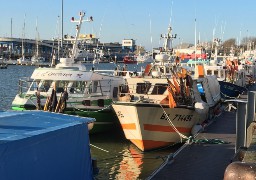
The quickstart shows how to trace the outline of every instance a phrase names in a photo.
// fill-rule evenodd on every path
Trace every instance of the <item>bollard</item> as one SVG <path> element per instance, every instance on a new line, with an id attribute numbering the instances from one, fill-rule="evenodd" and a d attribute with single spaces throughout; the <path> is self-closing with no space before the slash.
<path id="1" fill-rule="evenodd" d="M 226 169 L 224 175 L 224 180 L 233 180 L 237 179 L 246 180 L 255 180 L 256 174 L 256 163 L 250 163 L 238 162 L 234 162 L 230 164 L 229 164 Z"/>
<path id="2" fill-rule="evenodd" d="M 248 112 L 247 119 L 246 128 L 248 128 L 253 121 L 254 120 L 255 112 L 255 100 L 256 96 L 255 92 L 251 91 L 249 91 L 248 94 L 248 101 L 247 108 Z"/>
<path id="3" fill-rule="evenodd" d="M 245 147 L 246 139 L 246 129 L 247 111 L 247 105 L 246 101 L 242 101 L 236 100 L 237 104 L 238 104 L 237 108 L 236 119 L 236 141 L 235 154 L 240 147 Z"/>
<path id="4" fill-rule="evenodd" d="M 245 147 L 246 143 L 246 139 L 247 129 L 246 125 L 247 123 L 247 115 L 248 117 L 247 110 L 247 101 L 245 101 L 236 99 L 234 100 L 227 100 L 224 102 L 236 102 L 237 104 L 236 121 L 236 140 L 235 153 L 237 153 L 237 150 L 241 147 Z"/>

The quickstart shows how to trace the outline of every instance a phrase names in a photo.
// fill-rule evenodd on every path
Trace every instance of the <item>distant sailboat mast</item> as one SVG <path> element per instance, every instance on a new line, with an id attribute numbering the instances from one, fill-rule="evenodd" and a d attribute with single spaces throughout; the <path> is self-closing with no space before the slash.
<path id="1" fill-rule="evenodd" d="M 61 20 L 62 18 L 61 29 L 62 32 L 61 37 L 61 50 L 63 51 L 63 36 L 64 38 L 63 32 L 63 28 L 64 30 L 63 25 L 64 27 L 63 20 L 64 19 L 63 14 L 64 13 L 63 10 L 64 12 L 63 5 L 63 0 L 62 0 L 62 4 L 61 13 Z M 62 52 L 62 53 L 63 53 L 64 52 Z"/>
<path id="2" fill-rule="evenodd" d="M 197 38 L 196 34 L 197 36 L 196 23 L 196 17 L 195 20 L 195 48 L 194 59 L 196 62 L 196 57 L 197 43 Z"/>
<path id="3" fill-rule="evenodd" d="M 25 60 L 25 53 L 24 46 L 25 32 L 25 25 L 26 13 L 24 16 L 24 22 L 23 26 L 22 30 L 23 28 L 22 33 L 22 59 Z"/>
<path id="4" fill-rule="evenodd" d="M 38 25 L 38 19 L 36 19 L 36 57 L 39 57 L 39 38 Z"/>

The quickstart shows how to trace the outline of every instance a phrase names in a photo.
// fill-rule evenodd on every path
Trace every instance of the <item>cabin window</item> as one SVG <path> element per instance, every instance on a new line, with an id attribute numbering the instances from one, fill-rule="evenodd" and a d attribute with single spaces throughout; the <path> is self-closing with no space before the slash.
<path id="1" fill-rule="evenodd" d="M 56 92 L 59 93 L 64 92 L 64 91 L 66 88 L 68 84 L 68 81 L 57 81 L 55 82 L 56 88 Z"/>
<path id="2" fill-rule="evenodd" d="M 141 94 L 147 94 L 151 86 L 151 83 L 137 83 L 136 92 L 136 93 Z"/>
<path id="3" fill-rule="evenodd" d="M 98 99 L 98 106 L 100 107 L 104 107 L 104 99 Z"/>
<path id="4" fill-rule="evenodd" d="M 48 80 L 43 80 L 45 81 L 41 81 L 38 86 L 39 86 L 39 90 L 42 92 L 47 92 L 49 90 L 50 86 L 52 83 L 52 81 Z"/>
<path id="5" fill-rule="evenodd" d="M 114 87 L 113 90 L 113 98 L 117 98 L 118 91 L 118 87 Z"/>
<path id="6" fill-rule="evenodd" d="M 224 78 L 224 71 L 222 71 L 224 70 L 220 71 L 220 77 L 223 78 Z"/>
<path id="7" fill-rule="evenodd" d="M 72 93 L 80 93 L 84 92 L 85 88 L 85 86 L 84 82 L 80 81 L 75 81 L 70 83 L 72 84 L 69 88 L 69 92 Z"/>
<path id="8" fill-rule="evenodd" d="M 92 89 L 92 93 L 96 93 L 97 92 L 98 82 L 99 81 L 94 81 L 93 84 Z"/>
<path id="9" fill-rule="evenodd" d="M 207 70 L 207 75 L 212 75 L 212 71 L 211 70 Z"/>
<path id="10" fill-rule="evenodd" d="M 216 70 L 214 70 L 214 75 L 218 77 L 218 71 Z"/>
<path id="11" fill-rule="evenodd" d="M 128 85 L 123 85 L 119 86 L 119 89 L 120 93 L 128 93 L 129 92 L 129 88 Z"/>
<path id="12" fill-rule="evenodd" d="M 89 100 L 83 100 L 82 103 L 84 106 L 91 106 L 91 101 Z"/>
<path id="13" fill-rule="evenodd" d="M 158 94 L 163 94 L 165 92 L 168 85 L 166 84 L 157 84 L 159 83 L 155 84 L 154 88 L 153 89 L 151 94 L 157 95 Z"/>

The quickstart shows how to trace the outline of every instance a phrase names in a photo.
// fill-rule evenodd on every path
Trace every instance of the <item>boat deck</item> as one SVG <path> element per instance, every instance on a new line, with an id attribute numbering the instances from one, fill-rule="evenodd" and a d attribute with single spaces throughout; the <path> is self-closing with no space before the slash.
<path id="1" fill-rule="evenodd" d="M 222 143 L 218 144 L 208 143 L 193 143 L 187 146 L 182 150 L 172 159 L 170 159 L 168 164 L 163 168 L 155 175 L 151 178 L 148 179 L 173 179 L 177 180 L 182 179 L 182 180 L 201 179 L 216 180 L 223 179 L 225 170 L 228 165 L 229 165 L 235 154 L 236 128 L 236 112 L 224 112 L 221 116 L 215 119 L 211 125 L 205 128 L 205 131 L 199 134 L 196 139 L 200 141 L 204 139 L 212 139 L 221 140 L 225 142 L 229 142 L 228 144 Z"/>

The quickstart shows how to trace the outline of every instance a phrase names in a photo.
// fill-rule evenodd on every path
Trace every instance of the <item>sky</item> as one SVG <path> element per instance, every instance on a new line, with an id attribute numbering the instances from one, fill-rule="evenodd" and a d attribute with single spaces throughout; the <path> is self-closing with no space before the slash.
<path id="1" fill-rule="evenodd" d="M 78 18 L 79 11 L 84 11 L 87 17 L 93 16 L 94 21 L 89 23 L 87 22 L 83 24 L 81 33 L 91 33 L 96 35 L 100 41 L 105 43 L 112 42 L 117 42 L 121 43 L 123 39 L 135 39 L 137 45 L 143 46 L 147 49 L 163 46 L 163 40 L 160 40 L 160 34 L 166 34 L 169 24 L 173 30 L 173 34 L 177 34 L 177 38 L 173 42 L 174 46 L 183 43 L 193 43 L 200 38 L 200 41 L 212 41 L 213 37 L 221 38 L 224 41 L 230 38 L 234 38 L 239 42 L 243 37 L 256 37 L 256 13 L 255 9 L 256 5 L 256 0 L 128 0 L 63 0 L 63 5 L 64 9 L 63 14 L 63 23 L 64 34 L 75 35 L 75 24 L 70 22 L 71 17 Z M 12 32 L 12 37 L 22 37 L 23 27 L 25 21 L 25 38 L 36 38 L 36 21 L 40 39 L 51 39 L 55 37 L 61 36 L 60 24 L 61 20 L 61 9 L 62 0 L 12 0 L 6 1 L 2 0 L 0 8 L 1 15 L 0 20 L 0 37 L 10 37 Z"/>

